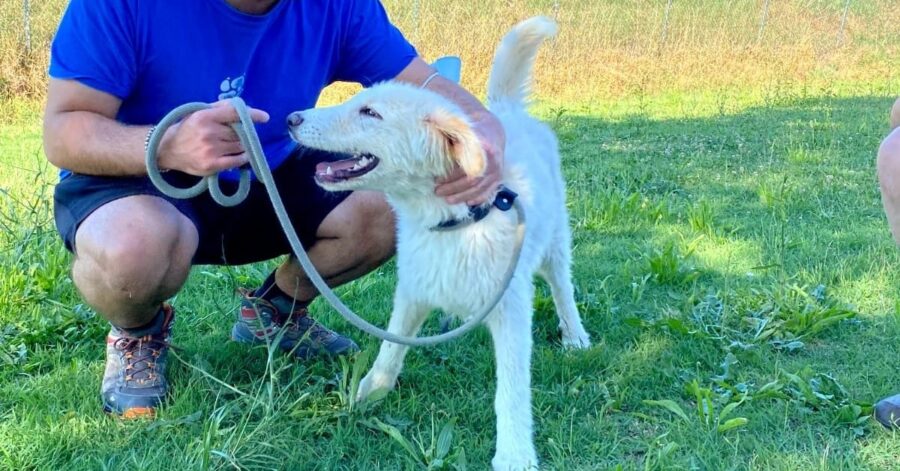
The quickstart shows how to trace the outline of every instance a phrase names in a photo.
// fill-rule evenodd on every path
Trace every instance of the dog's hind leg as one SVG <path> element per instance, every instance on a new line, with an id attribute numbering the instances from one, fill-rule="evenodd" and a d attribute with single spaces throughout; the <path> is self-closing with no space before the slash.
<path id="1" fill-rule="evenodd" d="M 575 302 L 573 285 L 571 279 L 571 237 L 568 227 L 564 227 L 556 236 L 548 249 L 539 272 L 542 278 L 546 280 L 550 286 L 558 317 L 560 322 L 559 326 L 562 336 L 562 345 L 567 348 L 587 348 L 590 344 L 589 334 L 585 331 Z"/>
<path id="2" fill-rule="evenodd" d="M 492 335 L 496 357 L 497 379 L 495 402 L 495 411 L 497 418 L 497 448 L 492 463 L 494 470 L 525 470 L 537 469 L 538 462 L 532 435 L 533 420 L 531 406 L 531 390 L 530 369 L 532 345 L 532 307 L 534 288 L 530 281 L 514 279 L 503 299 L 501 306 L 491 314 L 486 322 Z"/>
<path id="3" fill-rule="evenodd" d="M 379 390 L 391 390 L 395 386 L 397 378 L 402 368 L 404 357 L 410 347 L 390 342 L 383 341 L 373 366 L 360 383 L 356 401 L 363 401 L 372 393 Z M 410 301 L 398 291 L 395 295 L 394 305 L 387 330 L 392 333 L 405 336 L 413 336 L 419 331 L 429 311 L 427 307 Z"/>

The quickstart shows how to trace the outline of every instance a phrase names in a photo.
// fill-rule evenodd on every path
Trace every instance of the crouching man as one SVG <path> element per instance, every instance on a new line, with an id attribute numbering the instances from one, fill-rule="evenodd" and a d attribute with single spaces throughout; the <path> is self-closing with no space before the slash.
<path id="1" fill-rule="evenodd" d="M 67 248 L 75 254 L 71 275 L 85 302 L 112 325 L 106 343 L 107 363 L 100 391 L 105 411 L 127 418 L 153 417 L 169 391 L 165 368 L 175 310 L 166 301 L 181 289 L 193 264 L 238 265 L 286 256 L 290 250 L 259 181 L 253 182 L 248 199 L 231 209 L 215 205 L 207 194 L 188 200 L 175 200 L 160 193 L 148 180 L 142 157 L 153 125 L 176 106 L 193 101 L 218 102 L 213 108 L 196 112 L 168 130 L 161 140 L 157 161 L 171 183 L 182 187 L 198 178 L 246 164 L 246 154 L 230 125 L 238 120 L 235 110 L 224 100 L 240 95 L 248 104 L 287 211 L 315 266 L 332 286 L 363 276 L 394 254 L 394 217 L 383 196 L 365 192 L 327 193 L 314 183 L 315 164 L 335 157 L 296 145 L 287 133 L 286 118 L 291 111 L 313 107 L 323 87 L 338 80 L 368 85 L 390 79 L 426 87 L 457 103 L 469 116 L 489 159 L 484 177 L 469 178 L 459 169 L 435 186 L 435 193 L 453 203 L 480 204 L 493 194 L 500 178 L 505 139 L 501 125 L 470 93 L 434 73 L 389 19 L 379 0 L 292 1 L 288 0 L 196 0 L 176 2 L 126 0 L 71 0 L 53 42 L 44 126 L 45 151 L 50 162 L 63 170 L 54 194 L 56 224 Z M 281 330 L 279 347 L 303 360 L 356 352 L 357 344 L 314 320 L 306 309 L 317 293 L 294 259 L 290 257 L 259 286 L 244 293 L 231 327 L 231 339 L 248 344 L 263 344 Z M 226 195 L 235 191 L 234 171 L 222 174 Z"/>

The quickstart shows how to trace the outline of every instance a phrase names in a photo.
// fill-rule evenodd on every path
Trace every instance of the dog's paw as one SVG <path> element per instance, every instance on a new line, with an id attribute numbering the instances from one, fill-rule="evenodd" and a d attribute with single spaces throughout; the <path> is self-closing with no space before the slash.
<path id="1" fill-rule="evenodd" d="M 591 344 L 589 336 L 585 331 L 577 335 L 563 335 L 562 340 L 562 344 L 565 349 L 584 349 L 589 348 Z"/>
<path id="2" fill-rule="evenodd" d="M 375 401 L 384 398 L 390 391 L 393 387 L 394 381 L 390 381 L 384 375 L 374 374 L 370 371 L 361 381 L 358 388 L 355 400 L 356 402 Z"/>
<path id="3" fill-rule="evenodd" d="M 502 457 L 498 455 L 493 458 L 492 463 L 492 469 L 495 471 L 538 471 L 538 461 L 536 456 L 524 457 Z"/>

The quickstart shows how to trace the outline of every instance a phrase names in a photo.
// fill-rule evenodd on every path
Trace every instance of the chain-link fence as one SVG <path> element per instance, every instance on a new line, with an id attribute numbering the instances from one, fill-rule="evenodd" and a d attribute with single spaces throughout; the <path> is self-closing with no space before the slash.
<path id="1" fill-rule="evenodd" d="M 758 83 L 783 77 L 801 79 L 818 71 L 849 75 L 893 73 L 898 55 L 900 12 L 893 0 L 777 0 L 649 0 L 629 3 L 616 0 L 486 0 L 478 3 L 465 0 L 382 0 L 391 16 L 427 59 L 449 54 L 462 56 L 465 70 L 464 84 L 476 90 L 483 87 L 496 42 L 513 23 L 538 13 L 553 16 L 560 24 L 560 38 L 543 50 L 537 78 L 549 93 L 573 91 L 603 95 L 625 93 L 635 90 L 650 91 L 667 87 L 718 86 Z M 0 0 L 0 96 L 40 96 L 45 87 L 50 40 L 68 0 Z"/>

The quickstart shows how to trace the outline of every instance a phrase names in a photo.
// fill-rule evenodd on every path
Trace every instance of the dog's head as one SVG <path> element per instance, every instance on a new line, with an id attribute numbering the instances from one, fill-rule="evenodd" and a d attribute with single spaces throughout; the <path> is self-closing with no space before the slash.
<path id="1" fill-rule="evenodd" d="M 331 191 L 364 189 L 381 191 L 399 196 L 404 193 L 411 196 L 433 191 L 435 179 L 447 175 L 457 164 L 467 175 L 480 176 L 485 170 L 485 156 L 479 140 L 466 116 L 458 107 L 435 93 L 398 83 L 384 83 L 362 91 L 344 104 L 292 113 L 288 118 L 289 131 L 295 141 L 311 148 L 344 154 L 350 158 L 318 164 L 315 177 L 320 186 Z"/>

